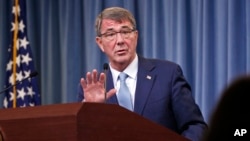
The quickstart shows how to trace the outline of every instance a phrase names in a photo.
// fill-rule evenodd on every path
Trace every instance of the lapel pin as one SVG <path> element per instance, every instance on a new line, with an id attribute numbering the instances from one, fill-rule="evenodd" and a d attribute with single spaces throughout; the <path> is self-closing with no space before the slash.
<path id="1" fill-rule="evenodd" d="M 147 75 L 146 77 L 147 79 L 151 80 L 151 76 Z"/>

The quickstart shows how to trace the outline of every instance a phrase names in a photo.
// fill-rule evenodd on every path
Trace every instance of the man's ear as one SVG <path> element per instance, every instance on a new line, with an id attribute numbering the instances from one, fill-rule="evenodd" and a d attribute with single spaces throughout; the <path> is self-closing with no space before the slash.
<path id="1" fill-rule="evenodd" d="M 100 37 L 96 37 L 96 42 L 98 46 L 102 51 L 103 53 L 104 51 L 104 47 L 103 49 L 102 41 Z"/>

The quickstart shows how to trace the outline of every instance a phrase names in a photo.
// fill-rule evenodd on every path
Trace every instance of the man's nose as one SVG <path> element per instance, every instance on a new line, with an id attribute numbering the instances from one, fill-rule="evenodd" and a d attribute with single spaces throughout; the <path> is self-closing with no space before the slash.
<path id="1" fill-rule="evenodd" d="M 124 39 L 121 33 L 117 33 L 116 35 L 117 41 L 123 41 Z"/>

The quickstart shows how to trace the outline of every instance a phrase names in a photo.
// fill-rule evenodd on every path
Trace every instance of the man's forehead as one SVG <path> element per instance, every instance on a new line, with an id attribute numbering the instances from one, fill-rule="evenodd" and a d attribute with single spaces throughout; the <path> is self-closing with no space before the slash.
<path id="1" fill-rule="evenodd" d="M 117 29 L 126 28 L 131 28 L 132 25 L 131 25 L 130 21 L 126 20 L 117 21 L 115 20 L 107 19 L 103 19 L 101 27 L 102 30 L 108 30 L 115 29 L 113 30 Z"/>

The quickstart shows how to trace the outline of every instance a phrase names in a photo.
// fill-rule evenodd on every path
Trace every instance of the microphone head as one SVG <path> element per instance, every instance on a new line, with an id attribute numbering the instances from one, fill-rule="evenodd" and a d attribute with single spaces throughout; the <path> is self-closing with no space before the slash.
<path id="1" fill-rule="evenodd" d="M 104 70 L 108 70 L 109 65 L 107 64 L 109 63 L 104 63 L 103 68 Z"/>
<path id="2" fill-rule="evenodd" d="M 30 78 L 34 77 L 38 75 L 38 73 L 39 72 L 35 71 L 30 74 Z"/>

